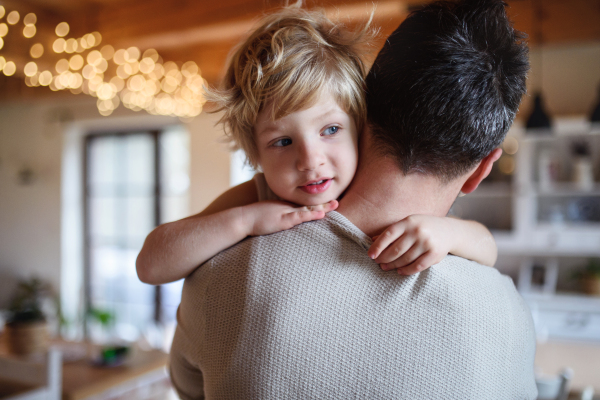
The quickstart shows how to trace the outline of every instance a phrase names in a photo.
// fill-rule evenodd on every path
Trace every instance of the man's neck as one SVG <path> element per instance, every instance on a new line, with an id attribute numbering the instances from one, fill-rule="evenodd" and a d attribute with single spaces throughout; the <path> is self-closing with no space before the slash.
<path id="1" fill-rule="evenodd" d="M 362 153 L 357 172 L 351 185 L 342 199 L 337 210 L 355 225 L 369 236 L 377 235 L 390 225 L 401 220 L 410 215 L 417 214 L 433 215 L 442 217 L 446 215 L 460 189 L 459 182 L 443 184 L 436 178 L 431 176 L 415 173 L 403 175 L 393 158 L 382 156 L 369 145 L 369 137 L 363 139 L 366 143 L 361 144 Z"/>

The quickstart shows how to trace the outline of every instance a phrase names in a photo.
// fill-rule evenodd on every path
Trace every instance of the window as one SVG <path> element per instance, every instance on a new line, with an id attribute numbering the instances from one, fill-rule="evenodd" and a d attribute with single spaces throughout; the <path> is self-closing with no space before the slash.
<path id="1" fill-rule="evenodd" d="M 142 332 L 157 323 L 174 323 L 176 310 L 180 300 L 182 281 L 162 286 L 154 286 L 143 284 L 138 280 L 135 268 L 135 260 L 148 233 L 158 224 L 182 218 L 188 214 L 189 161 L 189 135 L 181 127 L 162 131 L 147 131 L 90 135 L 86 138 L 85 155 L 85 193 L 86 271 L 84 280 L 86 288 L 86 310 L 97 309 L 112 312 L 116 318 L 116 334 L 124 339 L 134 340 Z"/>

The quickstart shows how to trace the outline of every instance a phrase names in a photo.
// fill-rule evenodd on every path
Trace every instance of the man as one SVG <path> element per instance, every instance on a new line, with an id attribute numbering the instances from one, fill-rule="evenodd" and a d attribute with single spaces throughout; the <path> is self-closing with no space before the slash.
<path id="1" fill-rule="evenodd" d="M 525 88 L 528 52 L 507 20 L 502 1 L 483 0 L 458 3 L 434 3 L 412 14 L 387 40 L 367 79 L 369 125 L 361 138 L 359 168 L 337 211 L 319 221 L 307 223 L 282 233 L 249 239 L 213 258 L 186 280 L 172 352 L 171 375 L 181 398 L 266 399 L 347 398 L 390 399 L 452 398 L 461 399 L 532 399 L 536 397 L 533 367 L 535 344 L 530 314 L 510 280 L 491 268 L 452 256 L 418 275 L 404 276 L 382 271 L 367 255 L 372 236 L 381 233 L 387 226 L 413 214 L 445 216 L 459 192 L 470 193 L 489 173 L 500 154 L 499 146 L 512 122 Z"/>

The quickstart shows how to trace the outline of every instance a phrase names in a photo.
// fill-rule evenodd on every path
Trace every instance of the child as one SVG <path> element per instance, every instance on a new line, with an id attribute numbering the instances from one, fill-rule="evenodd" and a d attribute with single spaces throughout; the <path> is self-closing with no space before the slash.
<path id="1" fill-rule="evenodd" d="M 137 260 L 138 277 L 146 283 L 161 284 L 184 278 L 211 257 L 249 236 L 264 235 L 288 229 L 303 222 L 320 219 L 338 206 L 337 202 L 351 182 L 358 164 L 358 137 L 366 121 L 363 78 L 368 70 L 360 54 L 373 36 L 368 23 L 361 30 L 351 31 L 333 23 L 321 12 L 309 11 L 293 6 L 264 18 L 260 25 L 238 49 L 231 60 L 222 91 L 213 91 L 210 96 L 224 113 L 220 122 L 224 124 L 228 138 L 245 152 L 251 165 L 262 170 L 253 180 L 228 190 L 199 214 L 157 227 L 147 238 Z M 476 222 L 420 215 L 413 215 L 389 227 L 375 240 L 368 253 L 385 270 L 398 268 L 398 273 L 406 275 L 418 272 L 442 260 L 449 252 L 488 265 L 493 265 L 496 257 L 495 242 L 487 229 Z"/>

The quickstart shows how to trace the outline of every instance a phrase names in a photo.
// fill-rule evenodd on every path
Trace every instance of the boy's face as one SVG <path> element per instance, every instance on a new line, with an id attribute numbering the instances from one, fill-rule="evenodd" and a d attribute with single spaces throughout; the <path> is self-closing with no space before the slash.
<path id="1" fill-rule="evenodd" d="M 256 143 L 258 148 L 258 160 L 271 190 L 283 199 L 301 205 L 315 205 L 322 204 L 339 197 L 349 185 L 356 171 L 358 158 L 357 133 L 354 119 L 340 108 L 329 92 L 323 92 L 315 105 L 307 109 L 295 112 L 275 121 L 271 121 L 270 112 L 262 111 L 258 116 L 254 130 Z"/>

